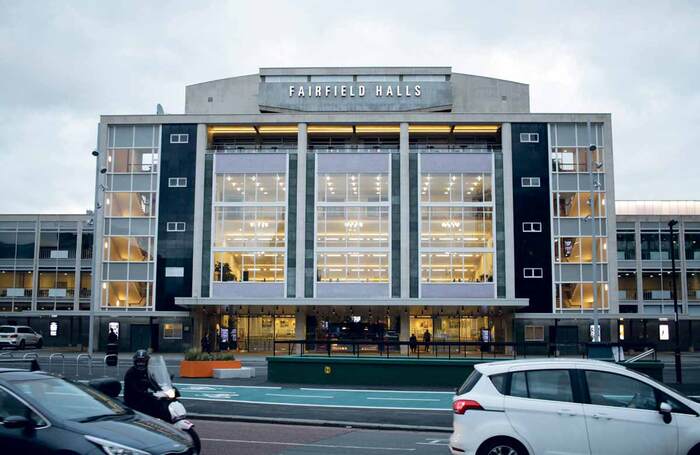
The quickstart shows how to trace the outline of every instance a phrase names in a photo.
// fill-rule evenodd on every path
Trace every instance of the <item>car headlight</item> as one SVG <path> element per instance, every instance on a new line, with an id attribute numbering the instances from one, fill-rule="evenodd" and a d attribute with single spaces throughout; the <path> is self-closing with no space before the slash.
<path id="1" fill-rule="evenodd" d="M 83 436 L 89 441 L 100 447 L 107 455 L 150 455 L 148 452 L 137 449 L 121 444 L 100 438 L 88 435 Z"/>

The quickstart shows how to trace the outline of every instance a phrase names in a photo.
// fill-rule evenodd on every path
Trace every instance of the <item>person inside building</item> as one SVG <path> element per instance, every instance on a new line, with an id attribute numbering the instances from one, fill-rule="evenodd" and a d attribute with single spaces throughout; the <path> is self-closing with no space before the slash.
<path id="1" fill-rule="evenodd" d="M 157 410 L 157 400 L 153 395 L 148 375 L 148 364 L 150 357 L 146 350 L 138 350 L 133 357 L 133 366 L 128 369 L 124 378 L 124 403 L 131 408 L 149 415 L 154 415 L 155 410 Z"/>
<path id="2" fill-rule="evenodd" d="M 409 344 L 410 352 L 415 354 L 417 352 L 418 342 L 415 333 L 412 333 L 409 339 Z"/>
<path id="3" fill-rule="evenodd" d="M 211 345 L 208 333 L 205 333 L 202 338 L 201 341 L 201 348 L 202 352 L 212 353 L 211 352 Z"/>
<path id="4" fill-rule="evenodd" d="M 427 352 L 430 350 L 431 335 L 428 329 L 426 329 L 423 335 L 423 339 L 425 346 L 424 350 Z"/>

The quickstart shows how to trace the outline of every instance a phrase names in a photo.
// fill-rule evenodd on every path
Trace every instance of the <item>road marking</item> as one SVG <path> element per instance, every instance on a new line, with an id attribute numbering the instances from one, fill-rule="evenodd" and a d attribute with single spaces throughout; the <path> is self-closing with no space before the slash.
<path id="1" fill-rule="evenodd" d="M 320 398 L 331 399 L 335 397 L 331 396 L 311 395 L 284 394 L 268 393 L 267 393 L 264 395 L 269 396 L 277 396 L 286 397 L 307 398 Z"/>
<path id="2" fill-rule="evenodd" d="M 280 390 L 283 388 L 279 386 L 258 386 L 228 385 L 218 384 L 209 386 L 201 385 L 203 384 L 181 383 L 175 383 L 174 385 L 179 387 L 180 386 L 208 387 L 222 388 L 238 388 L 257 389 Z"/>
<path id="3" fill-rule="evenodd" d="M 190 397 L 182 396 L 181 400 L 208 401 L 234 403 L 259 404 L 271 405 L 294 406 L 319 407 L 336 408 L 361 409 L 368 409 L 416 411 L 423 411 L 454 412 L 451 408 L 446 407 L 440 408 L 407 407 L 373 406 L 338 405 L 322 404 L 295 403 L 277 402 L 245 400 L 231 399 L 222 399 L 195 397 Z"/>
<path id="4" fill-rule="evenodd" d="M 440 400 L 438 399 L 432 399 L 410 398 L 397 398 L 383 397 L 385 398 L 377 397 L 368 397 L 365 399 L 370 400 L 383 400 L 404 401 L 425 401 L 436 402 L 440 402 Z"/>
<path id="5" fill-rule="evenodd" d="M 368 451 L 366 450 L 385 451 L 415 451 L 415 448 L 378 447 L 360 446 L 335 445 L 323 444 L 315 444 L 287 442 L 260 441 L 252 440 L 221 439 L 215 438 L 201 438 L 202 441 L 221 442 L 252 444 L 277 445 L 301 447 L 313 447 L 333 449 L 351 449 Z"/>
<path id="6" fill-rule="evenodd" d="M 350 392 L 379 393 L 393 393 L 416 394 L 446 394 L 454 396 L 456 394 L 453 392 L 431 391 L 415 391 L 393 390 L 364 389 L 351 389 L 311 388 L 300 388 L 300 390 L 311 391 L 327 391 Z"/>
<path id="7" fill-rule="evenodd" d="M 427 441 L 430 441 L 428 442 L 416 442 L 417 445 L 429 445 L 434 446 L 432 445 L 448 446 L 449 439 L 436 439 L 426 438 Z"/>

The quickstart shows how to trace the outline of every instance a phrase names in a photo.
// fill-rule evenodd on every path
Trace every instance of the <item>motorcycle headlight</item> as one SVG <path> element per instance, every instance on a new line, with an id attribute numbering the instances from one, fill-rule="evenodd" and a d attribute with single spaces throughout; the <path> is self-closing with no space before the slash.
<path id="1" fill-rule="evenodd" d="M 148 452 L 137 449 L 121 444 L 100 438 L 88 435 L 84 435 L 85 439 L 100 447 L 106 455 L 150 455 Z"/>

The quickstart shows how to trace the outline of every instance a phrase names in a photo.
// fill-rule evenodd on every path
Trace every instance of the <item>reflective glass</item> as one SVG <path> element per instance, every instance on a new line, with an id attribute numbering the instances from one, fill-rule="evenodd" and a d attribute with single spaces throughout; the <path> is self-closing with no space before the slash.
<path id="1" fill-rule="evenodd" d="M 317 207 L 317 244 L 319 248 L 330 247 L 350 248 L 355 247 L 384 248 L 388 247 L 389 229 L 389 207 Z"/>
<path id="2" fill-rule="evenodd" d="M 215 207 L 215 228 L 214 247 L 285 247 L 285 209 L 281 207 Z"/>
<path id="3" fill-rule="evenodd" d="M 493 248 L 493 227 L 492 222 L 493 212 L 492 208 L 448 207 L 441 207 L 429 206 L 421 208 L 421 248 L 429 247 L 470 248 L 478 247 Z"/>
<path id="4" fill-rule="evenodd" d="M 384 283 L 388 282 L 388 253 L 354 252 L 329 252 L 317 254 L 317 281 L 322 282 L 380 282 Z"/>
<path id="5" fill-rule="evenodd" d="M 284 253 L 266 252 L 216 252 L 214 255 L 214 276 L 213 280 L 216 282 L 280 282 L 284 281 Z"/>
<path id="6" fill-rule="evenodd" d="M 424 283 L 458 283 L 493 282 L 493 253 L 469 253 L 446 252 L 442 253 L 421 253 L 421 281 Z"/>

